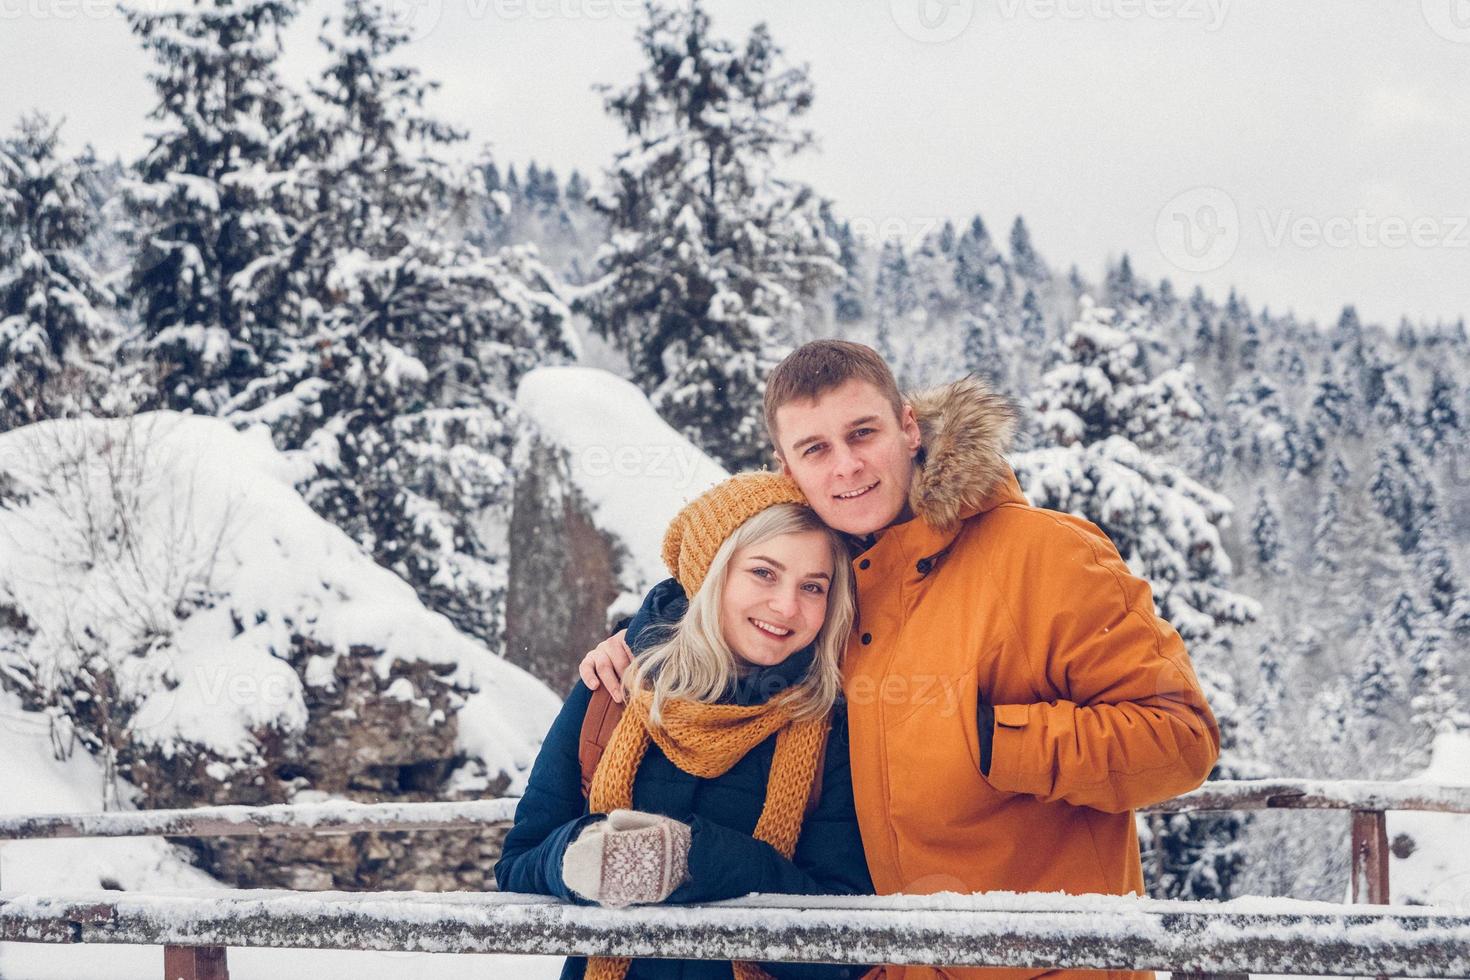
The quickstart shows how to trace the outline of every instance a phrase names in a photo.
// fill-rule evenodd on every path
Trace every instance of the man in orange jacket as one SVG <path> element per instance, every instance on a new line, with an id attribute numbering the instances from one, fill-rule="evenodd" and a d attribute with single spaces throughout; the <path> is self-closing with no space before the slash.
<path id="1" fill-rule="evenodd" d="M 806 344 L 787 357 L 768 378 L 764 412 L 778 459 L 826 523 L 852 537 L 860 614 L 844 663 L 854 789 L 866 857 L 878 893 L 1033 891 L 1142 893 L 1142 876 L 1133 810 L 1192 790 L 1206 778 L 1219 754 L 1219 732 L 1178 633 L 1155 613 L 1148 583 L 1130 573 L 1111 541 L 1092 522 L 1028 505 L 1004 456 L 1015 426 L 1010 403 L 971 378 L 904 400 L 882 358 L 862 345 L 826 340 Z M 615 682 L 631 655 L 616 637 L 588 655 L 581 669 L 588 686 Z M 1038 972 L 886 967 L 885 980 L 1034 975 Z"/>

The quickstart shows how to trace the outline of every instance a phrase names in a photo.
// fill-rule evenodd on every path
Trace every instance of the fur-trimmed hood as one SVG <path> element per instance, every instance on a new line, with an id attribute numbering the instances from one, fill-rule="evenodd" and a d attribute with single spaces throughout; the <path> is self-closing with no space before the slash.
<path id="1" fill-rule="evenodd" d="M 973 375 L 959 381 L 907 395 L 921 432 L 921 449 L 909 496 L 911 511 L 939 531 L 952 531 L 962 519 L 984 508 L 999 488 L 1013 476 L 1004 456 L 1010 447 L 1017 423 L 1017 412 L 1013 403 Z"/>

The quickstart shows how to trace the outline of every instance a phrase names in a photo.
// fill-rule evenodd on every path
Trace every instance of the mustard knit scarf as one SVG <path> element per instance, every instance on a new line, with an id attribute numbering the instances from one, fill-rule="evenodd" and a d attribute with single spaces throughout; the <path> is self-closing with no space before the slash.
<path id="1" fill-rule="evenodd" d="M 661 704 L 661 726 L 650 720 L 652 693 L 643 690 L 631 699 L 610 740 L 591 782 L 589 797 L 590 811 L 603 813 L 632 806 L 633 780 L 651 739 L 675 766 L 691 775 L 707 779 L 719 777 L 771 734 L 778 733 L 764 804 L 753 834 L 790 860 L 794 852 L 815 773 L 816 761 L 830 729 L 830 716 L 792 722 L 789 704 L 783 697 L 754 706 L 712 704 L 670 699 Z M 588 961 L 585 980 L 623 980 L 632 960 L 625 958 L 592 957 Z M 770 976 L 751 962 L 732 963 L 734 980 L 759 980 Z"/>

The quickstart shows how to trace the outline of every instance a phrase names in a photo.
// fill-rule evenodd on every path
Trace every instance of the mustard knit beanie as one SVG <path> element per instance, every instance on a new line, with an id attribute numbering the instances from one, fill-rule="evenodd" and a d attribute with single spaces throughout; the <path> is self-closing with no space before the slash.
<path id="1" fill-rule="evenodd" d="M 809 506 L 805 496 L 791 478 L 767 470 L 739 473 L 716 485 L 685 506 L 669 525 L 663 543 L 662 554 L 666 565 L 691 599 L 703 583 L 715 555 L 728 537 L 749 518 L 774 505 L 788 503 Z"/>

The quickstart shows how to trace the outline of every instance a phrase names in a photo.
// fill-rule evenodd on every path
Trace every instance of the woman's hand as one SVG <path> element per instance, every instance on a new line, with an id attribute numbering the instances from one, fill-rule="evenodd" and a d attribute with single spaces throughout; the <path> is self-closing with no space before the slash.
<path id="1" fill-rule="evenodd" d="M 662 902 L 688 879 L 688 857 L 691 841 L 691 830 L 688 824 L 657 814 L 621 809 L 612 811 L 605 820 L 589 824 L 568 847 L 563 857 L 563 880 L 576 894 L 606 907 L 619 908 L 630 905 Z"/>
<path id="2" fill-rule="evenodd" d="M 622 677 L 632 662 L 633 655 L 625 640 L 627 630 L 622 630 L 600 643 L 594 650 L 586 654 L 579 667 L 580 676 L 588 688 L 595 691 L 605 683 L 614 702 L 623 703 Z"/>

